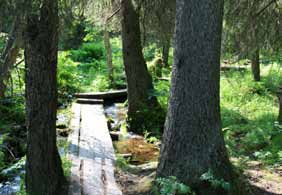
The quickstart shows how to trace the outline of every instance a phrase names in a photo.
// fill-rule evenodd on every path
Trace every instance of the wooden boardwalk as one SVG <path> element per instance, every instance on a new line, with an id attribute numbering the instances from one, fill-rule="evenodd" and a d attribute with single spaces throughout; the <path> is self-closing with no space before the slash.
<path id="1" fill-rule="evenodd" d="M 71 175 L 71 179 L 69 189 L 69 195 L 123 195 L 117 185 L 114 176 L 114 170 L 115 156 L 111 138 L 107 126 L 107 122 L 104 113 L 103 105 L 97 105 L 80 104 L 74 103 L 72 108 L 73 116 L 71 123 L 71 128 L 73 131 L 69 138 L 70 144 L 70 150 L 69 157 L 72 162 Z"/>

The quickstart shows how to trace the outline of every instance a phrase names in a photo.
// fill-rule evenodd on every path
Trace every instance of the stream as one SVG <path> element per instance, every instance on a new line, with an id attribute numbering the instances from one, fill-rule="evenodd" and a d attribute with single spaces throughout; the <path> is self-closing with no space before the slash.
<path id="1" fill-rule="evenodd" d="M 0 184 L 0 195 L 16 195 L 16 193 L 20 191 L 21 183 L 21 178 L 22 176 L 25 172 L 25 157 L 23 157 L 23 158 L 13 165 L 1 171 L 1 175 L 3 175 L 7 176 L 7 180 L 1 183 Z M 104 112 L 107 117 L 112 119 L 111 126 L 114 128 L 119 126 L 121 122 L 125 120 L 125 116 L 119 111 L 123 108 L 120 108 L 118 104 L 110 103 L 104 105 Z M 68 113 L 67 113 L 61 112 L 63 113 L 58 113 L 57 120 L 57 125 L 67 124 L 69 118 Z M 67 152 L 64 147 L 58 147 L 59 152 L 61 156 L 65 155 Z M 58 142 L 63 141 L 64 141 L 68 138 L 59 136 L 58 135 L 57 140 Z M 128 136 L 133 136 L 134 138 L 134 135 L 128 132 Z"/>
<path id="2" fill-rule="evenodd" d="M 23 158 L 15 164 L 8 168 L 1 171 L 1 174 L 6 175 L 9 177 L 8 181 L 6 181 L 2 183 L 0 183 L 0 194 L 3 195 L 14 195 L 20 190 L 21 180 L 21 174 L 22 176 L 25 172 L 25 157 Z"/>
<path id="3" fill-rule="evenodd" d="M 15 195 L 20 191 L 21 183 L 21 177 L 24 175 L 25 171 L 25 157 L 21 159 L 16 163 L 5 169 L 0 172 L 0 174 L 6 178 L 8 178 L 0 184 L 0 195 Z M 66 116 L 69 114 L 67 113 L 58 113 L 57 120 L 57 125 L 68 124 L 68 120 L 70 116 Z M 60 143 L 58 149 L 60 156 L 64 156 L 67 152 L 64 147 L 60 147 Z M 62 141 L 63 142 L 67 140 L 67 139 L 68 138 L 59 136 L 58 135 L 57 140 L 58 143 Z M 1 139 L 1 135 L 0 133 L 0 137 Z"/>

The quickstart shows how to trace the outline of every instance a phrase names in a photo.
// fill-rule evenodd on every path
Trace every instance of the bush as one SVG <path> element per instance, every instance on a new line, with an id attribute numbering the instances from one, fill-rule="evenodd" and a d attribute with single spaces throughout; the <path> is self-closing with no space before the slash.
<path id="1" fill-rule="evenodd" d="M 14 97 L 16 98 L 6 99 L 0 100 L 0 127 L 5 124 L 21 124 L 25 122 L 25 110 L 24 97 Z"/>
<path id="2" fill-rule="evenodd" d="M 94 61 L 92 60 L 102 60 L 105 58 L 105 54 L 104 47 L 102 43 L 85 43 L 77 50 L 72 50 L 70 53 L 70 57 L 73 61 L 77 62 L 81 62 L 90 63 Z"/>
<path id="3" fill-rule="evenodd" d="M 80 77 L 79 76 L 76 72 L 77 72 L 77 66 L 73 61 L 66 57 L 66 53 L 60 53 L 58 63 L 58 72 L 57 76 L 58 82 L 58 90 L 59 100 L 62 101 L 67 99 L 73 94 L 79 91 L 80 87 L 79 85 L 80 81 Z"/>
<path id="4" fill-rule="evenodd" d="M 281 69 L 282 67 L 277 66 L 277 67 L 271 69 L 268 75 L 264 78 L 263 79 L 265 87 L 273 93 L 276 94 L 277 88 L 282 86 L 282 75 L 281 71 L 282 71 Z"/>
<path id="5" fill-rule="evenodd" d="M 162 135 L 164 127 L 165 118 L 166 114 L 164 109 L 159 105 L 155 105 L 151 106 L 152 105 L 148 106 L 140 106 L 140 108 L 136 113 L 132 114 L 128 117 L 129 129 L 134 132 L 139 134 L 143 134 L 146 132 L 150 132 L 152 136 L 156 136 L 159 137 Z"/>

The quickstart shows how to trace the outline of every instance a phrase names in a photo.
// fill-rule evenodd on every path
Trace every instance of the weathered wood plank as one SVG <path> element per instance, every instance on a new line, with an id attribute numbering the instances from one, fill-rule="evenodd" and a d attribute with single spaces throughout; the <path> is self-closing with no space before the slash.
<path id="1" fill-rule="evenodd" d="M 222 65 L 220 68 L 220 70 L 224 72 L 231 71 L 243 71 L 241 72 L 248 70 L 248 67 L 244 66 L 230 66 Z"/>
<path id="2" fill-rule="evenodd" d="M 103 104 L 104 102 L 104 100 L 102 99 L 86 99 L 80 98 L 76 100 L 77 103 L 82 104 Z"/>
<path id="3" fill-rule="evenodd" d="M 101 166 L 100 164 L 95 162 L 94 158 L 95 158 L 94 154 L 95 152 L 94 143 L 95 139 L 94 132 L 94 122 L 97 120 L 95 114 L 95 110 L 94 110 L 96 106 L 86 105 L 82 105 L 82 114 L 81 129 L 80 152 L 80 159 L 82 159 L 83 160 L 81 180 L 83 188 L 83 194 L 95 195 L 102 194 L 103 184 L 102 186 L 101 178 L 98 176 L 101 175 Z"/>
<path id="4" fill-rule="evenodd" d="M 103 165 L 103 169 L 106 176 L 106 194 L 109 195 L 122 195 L 122 193 L 121 191 L 118 187 L 115 180 L 114 171 L 113 167 L 114 167 L 113 161 L 109 159 L 106 159 Z"/>
<path id="5" fill-rule="evenodd" d="M 76 98 L 93 99 L 104 99 L 104 100 L 120 102 L 125 101 L 127 98 L 127 90 L 125 89 L 123 90 L 119 90 L 106 92 L 88 93 L 78 93 L 74 95 Z"/>
<path id="6" fill-rule="evenodd" d="M 79 131 L 74 131 L 74 135 L 71 136 L 72 145 L 78 145 L 78 153 L 73 149 L 74 153 L 79 155 L 73 155 L 72 177 L 69 194 L 81 195 L 79 194 L 90 195 L 123 195 L 116 183 L 114 176 L 114 167 L 115 157 L 112 143 L 107 126 L 107 122 L 102 105 L 80 105 L 81 115 L 79 118 L 80 123 L 79 128 L 77 128 L 77 122 L 72 121 L 72 126 L 76 127 Z M 74 115 L 74 119 L 78 117 Z"/>
<path id="7" fill-rule="evenodd" d="M 74 103 L 72 106 L 72 117 L 70 125 L 72 132 L 69 137 L 68 140 L 70 142 L 68 158 L 72 161 L 71 173 L 69 189 L 69 195 L 81 195 L 80 178 L 80 174 L 79 176 L 80 170 L 80 161 L 78 157 L 79 155 L 79 140 L 80 128 L 81 108 L 79 104 Z"/>

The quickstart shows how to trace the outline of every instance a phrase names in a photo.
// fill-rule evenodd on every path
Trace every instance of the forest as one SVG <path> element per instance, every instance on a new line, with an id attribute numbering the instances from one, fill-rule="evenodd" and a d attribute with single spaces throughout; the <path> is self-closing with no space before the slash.
<path id="1" fill-rule="evenodd" d="M 0 0 L 0 195 L 282 195 L 282 0 Z"/>

